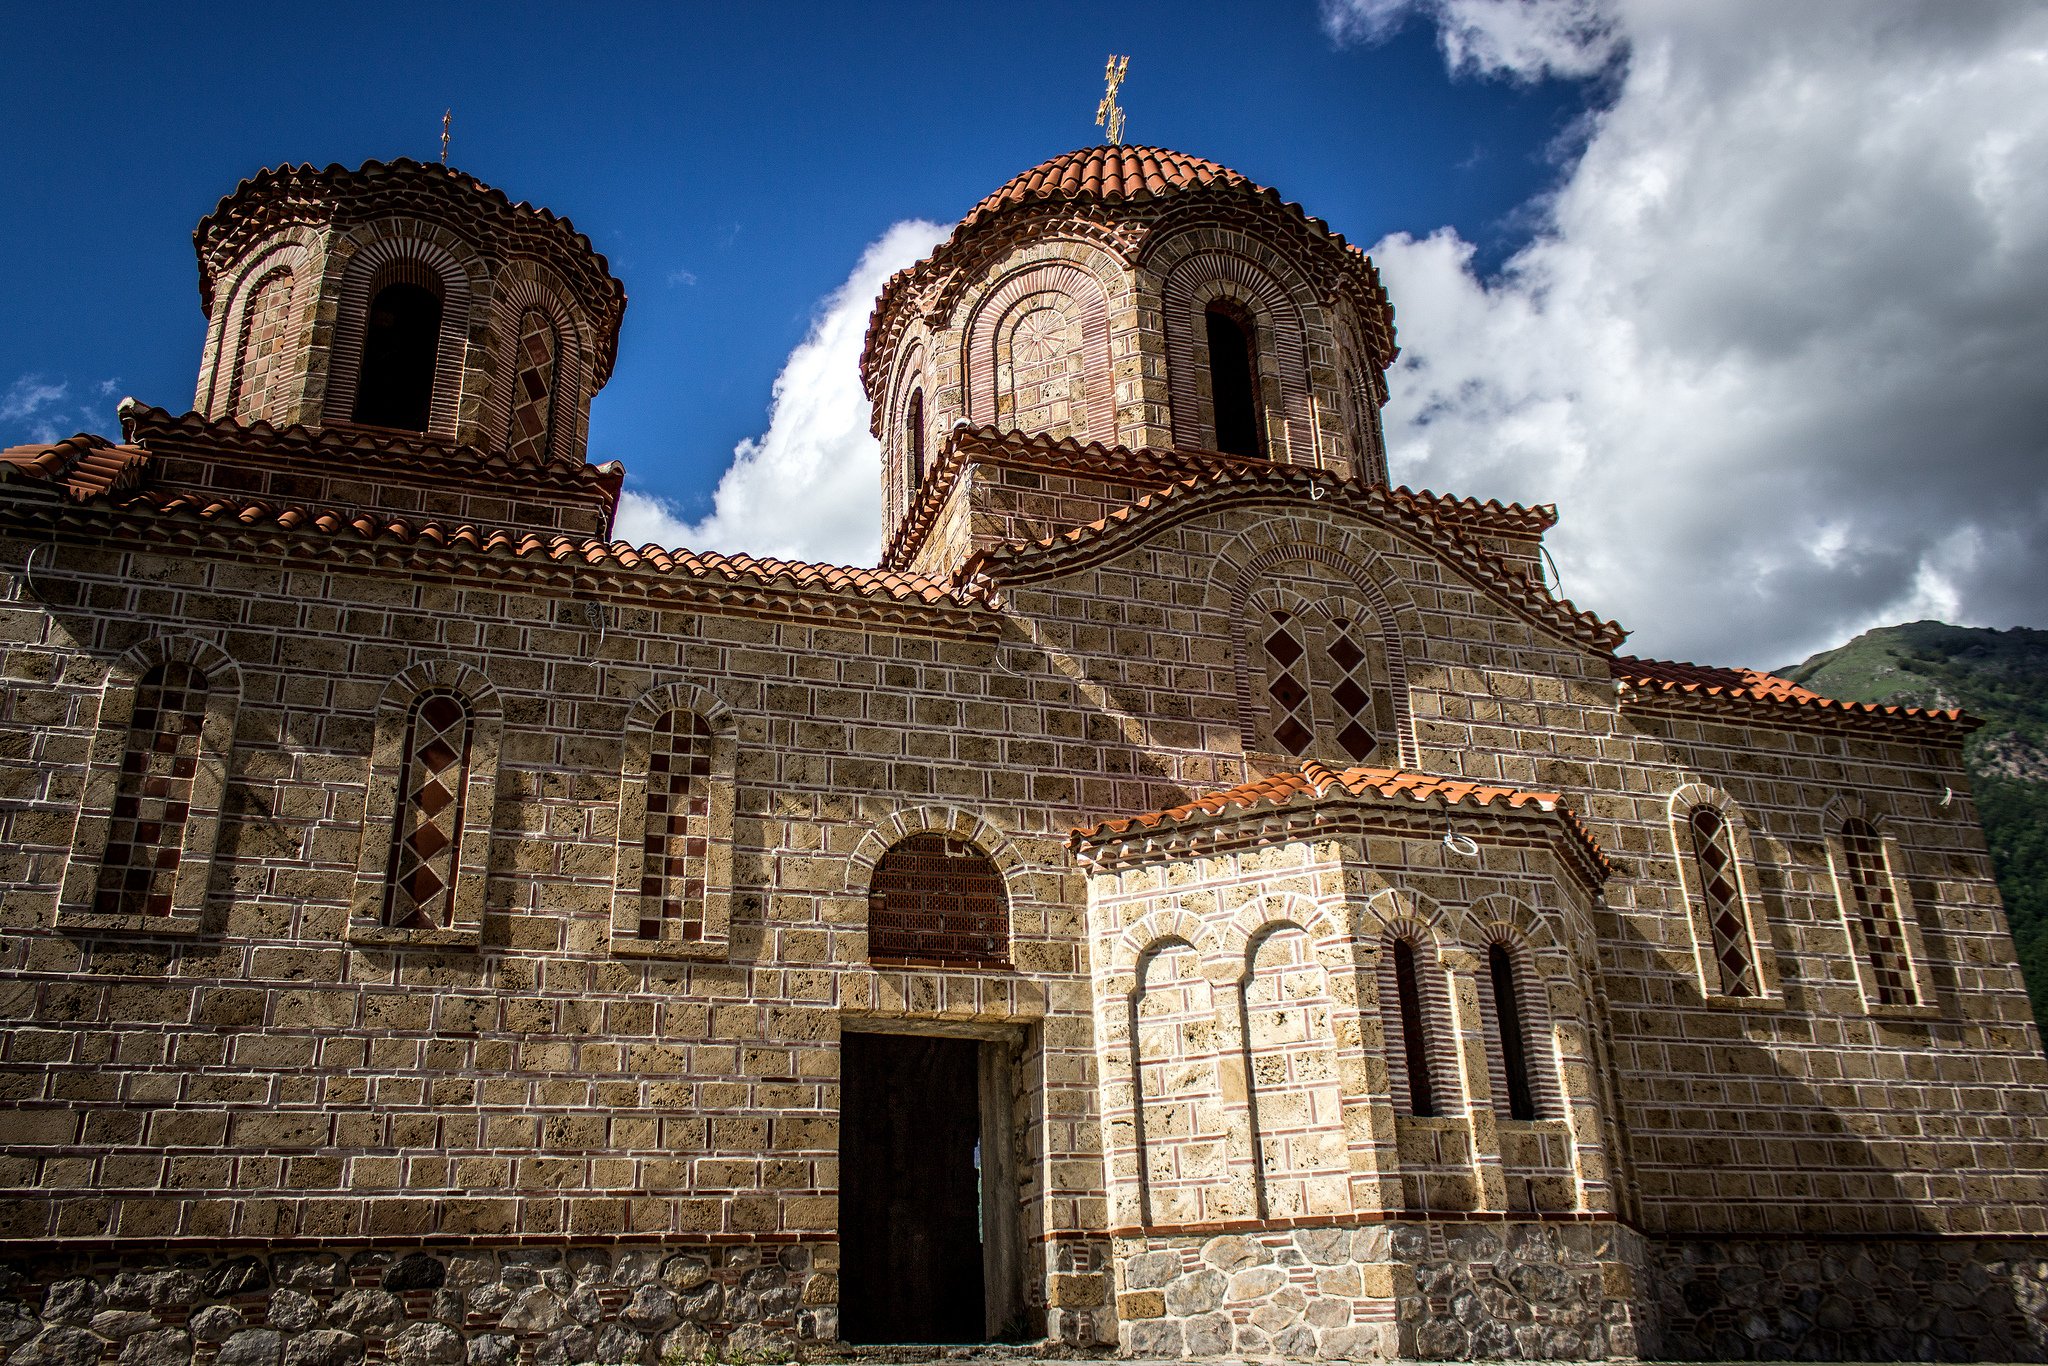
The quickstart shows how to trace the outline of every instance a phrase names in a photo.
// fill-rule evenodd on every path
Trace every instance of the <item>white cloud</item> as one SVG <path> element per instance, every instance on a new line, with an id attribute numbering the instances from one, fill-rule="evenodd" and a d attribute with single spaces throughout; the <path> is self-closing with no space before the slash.
<path id="1" fill-rule="evenodd" d="M 52 378 L 38 372 L 20 375 L 0 393 L 0 445 L 53 442 L 81 431 L 96 431 L 111 435 L 117 426 L 112 404 L 107 401 L 117 393 L 119 378 L 92 381 L 83 387 L 91 392 L 92 399 L 74 399 L 72 383 L 68 379 Z"/>
<path id="2" fill-rule="evenodd" d="M 1850 6 L 1731 0 L 1705 5 L 1636 0 L 1529 5 L 1513 0 L 1353 0 L 1324 12 L 1339 38 L 1383 36 L 1409 11 L 1432 19 L 1453 68 L 1511 75 L 1580 74 L 1619 60 L 1611 102 L 1591 117 L 1582 154 L 1541 208 L 1540 231 L 1497 278 L 1481 279 L 1456 232 L 1391 237 L 1372 248 L 1398 309 L 1403 357 L 1390 377 L 1389 436 L 1396 479 L 1448 491 L 1558 503 L 1563 521 L 1551 538 L 1570 596 L 1636 630 L 1631 649 L 1780 666 L 1868 626 L 1928 615 L 1988 625 L 2043 624 L 2048 572 L 2048 107 L 2048 8 L 2018 4 L 1868 3 Z"/>
<path id="3" fill-rule="evenodd" d="M 715 491 L 712 514 L 690 525 L 659 499 L 630 490 L 623 494 L 615 534 L 628 541 L 850 564 L 874 564 L 880 539 L 879 445 L 869 431 L 870 407 L 861 387 L 859 356 L 872 306 L 888 276 L 928 254 L 948 229 L 925 220 L 907 220 L 893 225 L 865 251 L 848 279 L 823 302 L 807 336 L 791 353 L 774 385 L 768 429 L 761 437 L 741 442 Z"/>
<path id="4" fill-rule="evenodd" d="M 18 377 L 0 397 L 0 421 L 18 421 L 32 417 L 42 410 L 62 401 L 68 394 L 68 385 L 62 382 L 52 383 L 38 373 Z"/>

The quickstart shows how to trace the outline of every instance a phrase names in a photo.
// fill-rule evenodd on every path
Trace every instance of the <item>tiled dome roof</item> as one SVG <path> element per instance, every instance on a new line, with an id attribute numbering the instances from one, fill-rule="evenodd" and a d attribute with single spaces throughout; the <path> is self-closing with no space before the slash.
<path id="1" fill-rule="evenodd" d="M 1008 207 L 1039 201 L 1088 199 L 1123 200 L 1154 198 L 1213 185 L 1262 189 L 1240 174 L 1211 161 L 1162 148 L 1135 146 L 1096 146 L 1060 154 L 1016 176 L 975 206 L 955 231 L 962 235 L 986 218 Z"/>

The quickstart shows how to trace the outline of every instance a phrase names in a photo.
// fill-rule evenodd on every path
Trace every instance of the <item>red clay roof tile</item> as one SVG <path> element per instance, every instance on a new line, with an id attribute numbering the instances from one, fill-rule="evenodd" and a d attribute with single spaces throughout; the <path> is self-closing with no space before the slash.
<path id="1" fill-rule="evenodd" d="M 1694 701 L 1760 704 L 1769 707 L 1802 709 L 1816 714 L 1848 718 L 1889 719 L 1927 723 L 1973 730 L 1983 723 L 1957 709 L 1934 709 L 1843 701 L 1822 696 L 1788 679 L 1759 670 L 1702 665 L 1618 655 L 1611 663 L 1612 674 L 1628 690 L 1654 697 Z"/>

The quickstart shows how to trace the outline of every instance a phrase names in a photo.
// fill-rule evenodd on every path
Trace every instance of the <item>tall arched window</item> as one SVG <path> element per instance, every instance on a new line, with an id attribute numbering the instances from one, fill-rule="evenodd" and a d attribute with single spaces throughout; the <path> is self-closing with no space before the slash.
<path id="1" fill-rule="evenodd" d="M 398 282 L 386 285 L 373 297 L 367 314 L 353 420 L 360 423 L 425 432 L 433 393 L 435 363 L 442 316 L 442 298 L 437 291 L 421 284 Z"/>
<path id="2" fill-rule="evenodd" d="M 924 405 L 921 390 L 912 392 L 906 408 L 904 438 L 904 447 L 906 454 L 906 484 L 908 495 L 914 499 L 921 488 L 925 473 L 925 432 Z"/>
<path id="3" fill-rule="evenodd" d="M 1488 947 L 1487 959 L 1492 1007 L 1493 1044 L 1501 1064 L 1506 1095 L 1494 1098 L 1496 1106 L 1505 1099 L 1509 1119 L 1532 1120 L 1537 1119 L 1537 1108 L 1530 1075 L 1527 1042 L 1512 953 L 1506 944 L 1495 942 Z"/>
<path id="4" fill-rule="evenodd" d="M 384 926 L 396 929 L 445 929 L 451 922 L 452 901 L 464 815 L 465 790 L 472 731 L 472 711 L 459 695 L 437 689 L 423 694 L 413 705 L 407 720 L 399 793 L 402 807 L 393 829 L 384 900 Z"/>
<path id="5" fill-rule="evenodd" d="M 1259 400 L 1252 325 L 1226 306 L 1211 304 L 1205 312 L 1217 449 L 1226 453 L 1257 457 L 1264 453 L 1260 437 Z"/>
<path id="6" fill-rule="evenodd" d="M 875 866 L 869 894 L 869 953 L 871 959 L 998 965 L 1008 960 L 1009 901 L 1000 871 L 989 857 L 971 842 L 936 832 L 911 835 L 890 848 Z"/>
<path id="7" fill-rule="evenodd" d="M 1311 693 L 1306 685 L 1308 663 L 1302 623 L 1294 613 L 1275 609 L 1266 614 L 1260 648 L 1265 665 L 1269 711 L 1262 729 L 1282 752 L 1297 756 L 1306 755 L 1315 742 L 1314 718 Z"/>
<path id="8" fill-rule="evenodd" d="M 1417 1117 L 1435 1117 L 1438 1113 L 1431 1063 L 1431 1044 L 1427 1013 L 1424 1004 L 1416 944 L 1404 937 L 1392 941 L 1391 968 L 1395 998 L 1400 1067 L 1395 1089 L 1397 1108 L 1405 1097 L 1405 1113 Z"/>
<path id="9" fill-rule="evenodd" d="M 1747 998 L 1758 994 L 1753 954 L 1741 896 L 1735 853 L 1726 819 L 1710 805 L 1695 806 L 1686 819 L 1692 853 L 1723 995 Z"/>
<path id="10" fill-rule="evenodd" d="M 189 662 L 171 661 L 156 665 L 143 675 L 137 689 L 92 910 L 99 915 L 170 915 L 199 760 L 208 693 L 207 676 Z"/>
<path id="11" fill-rule="evenodd" d="M 696 941 L 703 937 L 710 842 L 711 784 L 714 734 L 708 723 L 691 710 L 669 710 L 654 722 L 649 752 L 640 908 L 639 937 L 647 941 Z"/>
<path id="12" fill-rule="evenodd" d="M 1860 817 L 1849 817 L 1840 828 L 1840 841 L 1850 902 L 1843 908 L 1860 938 L 1877 1004 L 1912 1006 L 1918 1003 L 1903 924 L 1879 833 L 1870 822 Z"/>
<path id="13" fill-rule="evenodd" d="M 513 381 L 513 401 L 507 439 L 508 453 L 512 459 L 541 463 L 551 457 L 557 404 L 556 385 L 560 340 L 552 319 L 540 308 L 528 309 L 520 320 Z"/>

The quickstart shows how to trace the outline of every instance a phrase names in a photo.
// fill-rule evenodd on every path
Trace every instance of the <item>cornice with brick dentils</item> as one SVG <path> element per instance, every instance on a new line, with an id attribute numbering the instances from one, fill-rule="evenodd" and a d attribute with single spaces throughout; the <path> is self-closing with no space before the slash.
<path id="1" fill-rule="evenodd" d="M 387 162 L 372 160 L 355 169 L 339 165 L 288 164 L 265 169 L 239 183 L 196 227 L 193 237 L 199 262 L 202 309 L 211 315 L 218 273 L 250 247 L 280 228 L 294 224 L 344 227 L 382 216 L 417 217 L 434 221 L 470 240 L 482 231 L 487 254 L 503 257 L 530 254 L 546 260 L 579 290 L 597 328 L 595 382 L 601 385 L 611 374 L 626 297 L 623 285 L 610 273 L 608 261 L 569 220 L 544 207 L 511 200 L 506 194 L 457 169 L 400 158 Z"/>
<path id="2" fill-rule="evenodd" d="M 1722 720 L 1762 721 L 1774 725 L 1814 725 L 1829 729 L 1850 729 L 1957 744 L 1985 723 L 1957 709 L 1932 709 L 1845 701 L 1826 697 L 1782 677 L 1758 670 L 1619 656 L 1610 663 L 1623 709 L 1652 708 Z"/>
<path id="3" fill-rule="evenodd" d="M 1558 847 L 1589 889 L 1597 890 L 1614 871 L 1598 844 L 1559 793 L 1531 791 L 1454 777 L 1363 766 L 1334 771 L 1312 759 L 1300 767 L 1163 810 L 1108 820 L 1072 831 L 1067 844 L 1084 865 L 1107 869 L 1180 858 L 1222 847 L 1314 838 L 1343 832 L 1347 819 L 1363 828 L 1375 814 L 1394 816 L 1392 833 L 1412 837 L 1463 835 L 1476 840 L 1527 837 L 1532 821 L 1543 831 L 1539 838 Z M 1436 819 L 1417 824 L 1412 817 L 1436 812 Z M 1460 817 L 1454 828 L 1442 818 L 1454 810 Z"/>

